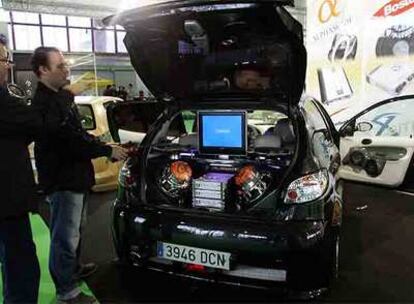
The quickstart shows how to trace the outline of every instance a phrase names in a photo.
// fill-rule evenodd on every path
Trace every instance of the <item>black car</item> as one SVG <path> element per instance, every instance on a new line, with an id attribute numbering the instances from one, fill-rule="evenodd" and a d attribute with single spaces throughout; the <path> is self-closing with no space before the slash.
<path id="1" fill-rule="evenodd" d="M 129 264 L 176 275 L 228 284 L 265 288 L 287 289 L 311 297 L 326 289 L 337 274 L 340 226 L 342 215 L 342 201 L 336 186 L 335 175 L 339 166 L 338 135 L 328 115 L 317 101 L 302 96 L 306 69 L 306 51 L 303 45 L 302 27 L 283 7 L 294 1 L 239 1 L 179 1 L 143 7 L 105 19 L 108 24 L 121 24 L 126 30 L 125 43 L 136 71 L 158 101 L 146 104 L 142 102 L 118 104 L 109 111 L 112 120 L 124 129 L 146 133 L 135 154 L 126 161 L 119 175 L 119 189 L 113 208 L 113 237 L 119 258 Z M 120 113 L 128 113 L 128 119 L 119 118 Z"/>

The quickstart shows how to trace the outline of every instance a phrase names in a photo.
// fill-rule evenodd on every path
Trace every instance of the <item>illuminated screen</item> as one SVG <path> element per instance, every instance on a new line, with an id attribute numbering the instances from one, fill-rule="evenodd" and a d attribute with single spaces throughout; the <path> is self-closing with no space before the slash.
<path id="1" fill-rule="evenodd" d="M 245 112 L 220 112 L 212 111 L 210 112 L 199 112 L 199 145 L 200 153 L 213 154 L 246 154 L 246 117 Z"/>

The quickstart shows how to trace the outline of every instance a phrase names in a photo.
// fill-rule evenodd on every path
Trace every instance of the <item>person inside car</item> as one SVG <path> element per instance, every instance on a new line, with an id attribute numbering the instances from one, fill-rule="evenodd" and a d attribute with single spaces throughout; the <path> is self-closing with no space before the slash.
<path id="1" fill-rule="evenodd" d="M 94 173 L 91 159 L 103 156 L 116 160 L 124 160 L 127 155 L 127 150 L 121 147 L 106 145 L 93 136 L 87 133 L 82 127 L 79 114 L 75 105 L 73 93 L 66 89 L 69 72 L 68 67 L 62 54 L 59 49 L 52 47 L 40 47 L 35 50 L 32 59 L 32 68 L 39 80 L 38 86 L 32 103 L 46 108 L 48 112 L 63 120 L 65 124 L 57 136 L 44 138 L 35 142 L 35 156 L 40 186 L 47 196 L 51 211 L 50 227 L 51 233 L 51 245 L 49 267 L 57 292 L 58 303 L 95 303 L 96 299 L 81 292 L 78 280 L 96 271 L 96 265 L 92 263 L 80 265 L 79 261 L 81 230 L 85 223 L 86 215 L 85 195 L 94 183 Z"/>

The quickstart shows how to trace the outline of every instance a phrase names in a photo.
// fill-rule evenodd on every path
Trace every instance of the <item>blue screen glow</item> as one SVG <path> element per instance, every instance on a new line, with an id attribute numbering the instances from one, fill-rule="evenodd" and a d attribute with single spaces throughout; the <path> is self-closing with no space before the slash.
<path id="1" fill-rule="evenodd" d="M 202 117 L 203 131 L 202 138 L 203 136 L 203 145 L 206 147 L 214 147 L 237 148 L 242 148 L 243 142 L 243 134 L 242 130 L 243 126 L 242 117 L 238 115 L 215 115 L 207 116 L 207 115 Z"/>

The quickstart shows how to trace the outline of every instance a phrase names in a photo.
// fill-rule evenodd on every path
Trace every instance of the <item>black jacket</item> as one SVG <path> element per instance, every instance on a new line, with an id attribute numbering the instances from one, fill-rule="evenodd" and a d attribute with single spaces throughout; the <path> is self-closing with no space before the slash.
<path id="1" fill-rule="evenodd" d="M 0 220 L 7 218 L 20 216 L 37 209 L 37 201 L 35 193 L 35 186 L 33 173 L 27 145 L 30 144 L 35 136 L 41 136 L 47 131 L 52 133 L 57 131 L 59 126 L 59 121 L 53 117 L 48 118 L 42 112 L 41 108 L 27 105 L 17 98 L 10 96 L 6 87 L 0 87 L 0 196 Z"/>
<path id="2" fill-rule="evenodd" d="M 110 156 L 112 151 L 110 147 L 101 142 L 96 138 L 85 131 L 82 127 L 78 111 L 74 101 L 74 96 L 66 90 L 56 92 L 48 88 L 43 83 L 39 82 L 32 104 L 47 109 L 47 114 L 56 117 L 64 122 L 60 130 L 56 136 L 49 136 L 35 141 L 35 157 L 38 174 L 39 184 L 46 194 L 57 191 L 65 191 L 84 192 L 90 189 L 95 184 L 93 165 L 92 167 L 91 159 L 102 156 Z"/>

